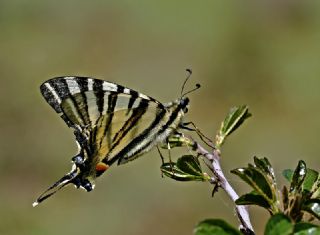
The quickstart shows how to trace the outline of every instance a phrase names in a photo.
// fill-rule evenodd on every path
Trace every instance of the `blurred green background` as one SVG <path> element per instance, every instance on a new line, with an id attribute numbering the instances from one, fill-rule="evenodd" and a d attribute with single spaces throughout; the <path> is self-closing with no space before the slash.
<path id="1" fill-rule="evenodd" d="M 240 193 L 249 189 L 235 177 L 228 173 L 231 169 L 246 165 L 254 155 L 268 157 L 274 166 L 279 179 L 282 168 L 294 168 L 299 159 L 305 159 L 309 167 L 319 169 L 320 91 L 320 1 L 314 1 L 145 1 L 97 1 L 9 1 L 1 0 L 0 5 L 0 157 L 0 234 L 9 235 L 34 234 L 54 234 L 169 235 L 192 234 L 193 225 L 205 218 L 223 218 L 238 227 L 232 203 L 222 190 L 211 199 L 211 187 L 204 183 L 180 183 L 161 176 L 159 168 L 161 162 L 155 149 L 136 161 L 120 167 L 113 167 L 98 180 L 95 190 L 90 193 L 70 187 L 62 191 L 38 207 L 32 208 L 31 204 L 41 192 L 70 169 L 70 160 L 77 150 L 72 133 L 41 96 L 39 89 L 41 83 L 54 76 L 73 75 L 91 76 L 115 82 L 137 90 L 164 102 L 170 101 L 178 97 L 186 74 L 184 69 L 192 68 L 194 73 L 188 87 L 201 82 L 202 88 L 190 95 L 191 105 L 186 119 L 194 121 L 208 136 L 213 137 L 223 118 L 231 106 L 247 103 L 254 116 L 229 138 L 223 150 L 222 164 L 231 182 Z M 259 209 L 252 208 L 252 220 L 258 234 L 262 233 L 267 213 Z"/>

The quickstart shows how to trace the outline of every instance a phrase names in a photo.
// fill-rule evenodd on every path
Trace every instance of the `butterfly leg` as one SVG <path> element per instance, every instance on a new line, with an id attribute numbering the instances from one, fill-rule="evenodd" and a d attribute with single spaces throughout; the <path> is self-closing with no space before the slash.
<path id="1" fill-rule="evenodd" d="M 158 145 L 156 145 L 157 149 L 158 152 L 161 159 L 162 165 L 164 164 L 164 158 L 160 150 Z M 163 173 L 161 170 L 161 176 L 163 179 Z"/>
<path id="2" fill-rule="evenodd" d="M 195 131 L 200 138 L 205 144 L 214 149 L 215 148 L 212 140 L 202 133 L 198 127 L 192 122 L 185 122 L 187 123 L 183 123 L 178 126 L 182 129 L 188 130 L 191 131 Z M 193 128 L 188 127 L 190 124 L 192 127 Z"/>
<path id="3" fill-rule="evenodd" d="M 171 157 L 171 147 L 168 139 L 166 139 L 166 141 L 168 152 L 169 161 L 171 170 L 173 173 L 173 163 Z M 164 163 L 164 158 L 158 146 L 158 145 L 156 146 L 159 154 L 161 158 L 162 164 L 162 166 L 165 162 Z"/>
<path id="4" fill-rule="evenodd" d="M 171 157 L 171 148 L 170 143 L 167 137 L 166 142 L 167 144 L 168 154 L 170 166 L 172 172 L 173 174 L 173 163 Z"/>
<path id="5" fill-rule="evenodd" d="M 160 150 L 158 145 L 156 145 L 158 153 L 159 153 L 161 160 L 162 164 L 164 164 L 164 158 Z"/>

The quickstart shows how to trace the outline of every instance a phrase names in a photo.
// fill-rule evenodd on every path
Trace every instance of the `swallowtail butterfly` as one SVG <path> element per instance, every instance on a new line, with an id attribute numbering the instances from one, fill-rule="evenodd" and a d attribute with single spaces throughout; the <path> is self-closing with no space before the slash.
<path id="1" fill-rule="evenodd" d="M 176 132 L 181 125 L 184 116 L 187 111 L 189 99 L 183 95 L 175 101 L 165 104 L 163 104 L 153 98 L 136 91 L 114 83 L 88 77 L 56 77 L 43 83 L 40 88 L 42 95 L 55 111 L 59 114 L 69 127 L 73 129 L 79 149 L 77 154 L 72 158 L 73 164 L 72 170 L 46 190 L 33 204 L 34 207 L 52 195 L 65 186 L 69 184 L 74 184 L 77 188 L 81 187 L 90 192 L 94 187 L 94 180 L 105 172 L 113 163 L 123 164 L 136 158 L 148 151 L 157 144 L 165 142 L 168 137 Z"/>

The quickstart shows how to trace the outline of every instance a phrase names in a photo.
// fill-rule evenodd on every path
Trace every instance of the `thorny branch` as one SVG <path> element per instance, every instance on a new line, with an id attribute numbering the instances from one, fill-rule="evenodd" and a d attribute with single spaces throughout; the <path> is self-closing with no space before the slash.
<path id="1" fill-rule="evenodd" d="M 220 152 L 219 150 L 214 148 L 211 154 L 210 152 L 209 152 L 203 147 L 196 142 L 194 142 L 194 145 L 197 153 L 205 157 L 211 164 L 209 167 L 214 175 L 214 176 L 210 182 L 216 186 L 217 182 L 221 188 L 226 192 L 231 199 L 231 200 L 235 202 L 239 197 L 238 195 L 229 183 L 223 173 L 220 163 Z M 247 206 L 236 206 L 236 213 L 241 224 L 240 229 L 244 234 L 250 235 L 254 234 L 252 225 L 251 223 Z"/>

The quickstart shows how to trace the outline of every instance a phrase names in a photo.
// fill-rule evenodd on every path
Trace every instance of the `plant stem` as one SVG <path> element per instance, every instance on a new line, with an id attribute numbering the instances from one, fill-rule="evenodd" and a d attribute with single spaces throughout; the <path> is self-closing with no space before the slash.
<path id="1" fill-rule="evenodd" d="M 214 176 L 211 181 L 212 184 L 216 184 L 218 180 L 218 182 L 219 186 L 226 192 L 233 202 L 235 202 L 239 197 L 238 195 L 229 183 L 223 173 L 220 163 L 220 151 L 217 149 L 213 149 L 212 153 L 209 152 L 204 148 L 196 142 L 195 141 L 196 151 L 207 159 L 208 159 L 211 164 L 209 166 Z M 250 219 L 249 213 L 247 207 L 248 206 L 236 206 L 236 211 L 240 224 L 241 224 L 240 229 L 246 234 L 254 234 L 252 225 Z"/>

